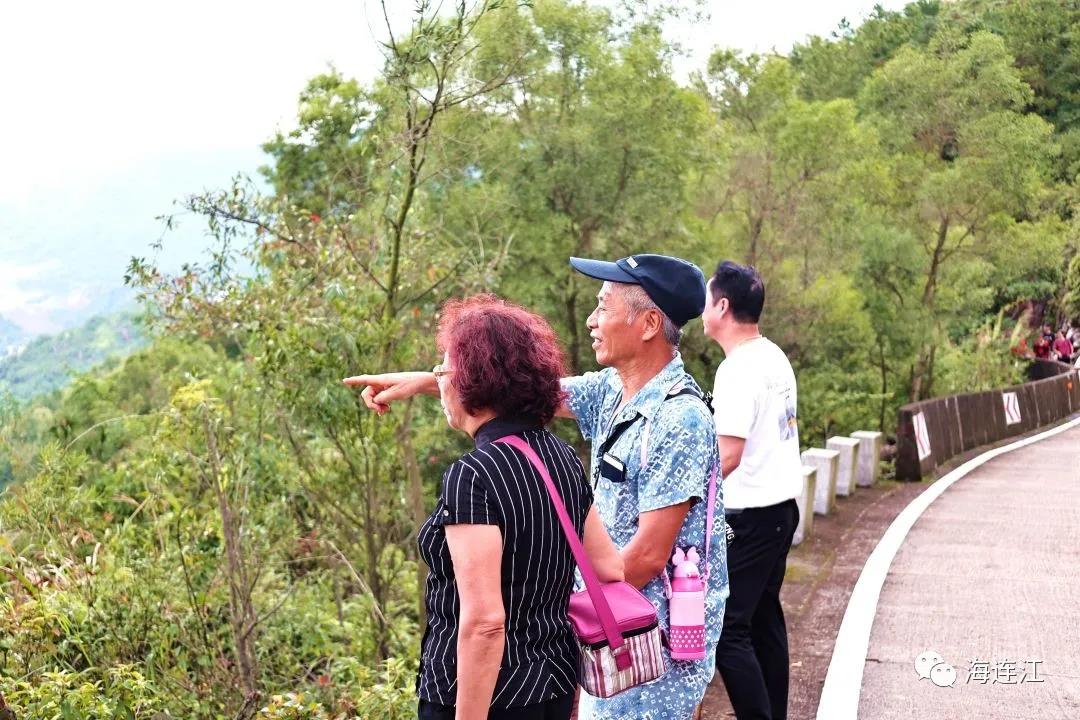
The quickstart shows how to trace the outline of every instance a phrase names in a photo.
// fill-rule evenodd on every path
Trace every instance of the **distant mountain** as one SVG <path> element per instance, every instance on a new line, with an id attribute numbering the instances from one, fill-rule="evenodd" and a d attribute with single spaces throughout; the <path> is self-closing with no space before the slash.
<path id="1" fill-rule="evenodd" d="M 0 359 L 6 358 L 18 351 L 28 338 L 27 333 L 18 326 L 0 315 Z"/>
<path id="2" fill-rule="evenodd" d="M 167 273 L 177 271 L 184 262 L 205 262 L 211 241 L 207 236 L 205 219 L 183 214 L 172 231 L 163 234 L 163 224 L 156 216 L 178 211 L 174 201 L 189 194 L 227 186 L 238 171 L 257 177 L 256 169 L 267 158 L 255 144 L 247 148 L 154 156 L 112 168 L 90 184 L 41 187 L 15 197 L 0 196 L 0 392 L 6 389 L 23 399 L 64 386 L 74 373 L 84 371 L 113 355 L 129 353 L 145 341 L 140 330 L 129 313 L 134 304 L 134 292 L 123 284 L 124 273 L 132 256 L 145 257 Z M 161 248 L 152 245 L 162 239 Z"/>
<path id="3" fill-rule="evenodd" d="M 91 316 L 112 314 L 130 304 L 134 295 L 122 282 L 131 256 L 145 257 L 166 272 L 177 272 L 183 263 L 206 262 L 212 241 L 206 236 L 206 219 L 181 213 L 173 230 L 167 233 L 158 216 L 179 211 L 173 201 L 209 189 L 226 188 L 237 171 L 257 177 L 256 168 L 266 160 L 259 146 L 234 150 L 148 157 L 132 165 L 110 168 L 89 185 L 42 187 L 17 198 L 0 196 L 0 314 L 32 336 L 58 333 L 85 323 Z M 152 245 L 162 239 L 160 250 Z"/>
<path id="4" fill-rule="evenodd" d="M 99 285 L 82 287 L 76 292 L 81 301 L 68 307 L 55 307 L 51 313 L 51 319 L 59 326 L 51 335 L 67 329 L 72 329 L 83 325 L 96 317 L 109 316 L 125 313 L 132 314 L 136 311 L 136 296 L 133 290 L 118 283 L 115 285 L 103 283 Z"/>
<path id="5" fill-rule="evenodd" d="M 135 316 L 129 312 L 93 318 L 81 326 L 48 336 L 41 336 L 29 341 L 21 352 L 0 361 L 0 392 L 10 392 L 19 400 L 26 400 L 65 386 L 75 374 L 88 370 L 110 358 L 126 356 L 146 343 L 146 335 Z"/>

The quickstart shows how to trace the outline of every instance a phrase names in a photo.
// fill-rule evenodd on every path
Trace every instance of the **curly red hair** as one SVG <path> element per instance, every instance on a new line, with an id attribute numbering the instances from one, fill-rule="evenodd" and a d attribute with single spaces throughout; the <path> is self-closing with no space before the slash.
<path id="1" fill-rule="evenodd" d="M 545 424 L 551 421 L 564 396 L 560 382 L 565 373 L 564 356 L 554 331 L 543 317 L 488 293 L 459 300 L 450 300 L 442 306 L 436 338 L 438 349 L 451 355 L 454 372 L 450 379 L 467 411 L 473 414 L 488 407 L 500 415 L 533 417 Z"/>

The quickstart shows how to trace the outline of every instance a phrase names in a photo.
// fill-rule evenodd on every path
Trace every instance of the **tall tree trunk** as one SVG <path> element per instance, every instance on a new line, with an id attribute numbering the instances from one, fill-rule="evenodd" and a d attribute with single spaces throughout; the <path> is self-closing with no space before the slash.
<path id="1" fill-rule="evenodd" d="M 879 334 L 878 337 L 879 365 L 881 376 L 881 399 L 879 417 L 879 430 L 884 432 L 885 428 L 885 416 L 887 404 L 887 393 L 888 389 L 887 378 L 887 366 L 885 358 L 884 344 Z"/>
<path id="2" fill-rule="evenodd" d="M 383 312 L 384 331 L 388 333 L 381 344 L 379 365 L 380 371 L 387 371 L 394 343 L 389 333 L 391 325 L 396 322 L 398 313 L 398 293 L 400 281 L 400 263 L 406 226 L 419 180 L 419 173 L 423 163 L 418 138 L 413 137 L 413 116 L 410 111 L 408 118 L 409 129 L 408 168 L 403 197 L 395 217 L 390 223 L 390 267 L 385 289 Z M 407 492 L 410 511 L 417 530 L 423 521 L 423 495 L 416 452 L 411 440 L 411 401 L 406 404 L 405 413 L 395 430 L 408 484 Z M 366 519 L 365 536 L 366 558 L 371 589 L 375 602 L 381 607 L 386 607 L 380 565 L 382 545 L 376 539 L 377 532 L 373 515 L 374 498 L 369 488 L 365 511 Z M 376 645 L 378 658 L 381 662 L 389 656 L 388 627 L 385 622 L 380 622 L 379 635 Z M 410 550 L 408 554 L 415 558 L 418 584 L 421 589 L 426 576 L 426 569 L 418 556 Z M 418 597 L 418 616 L 422 628 L 426 623 L 422 591 Z"/>
<path id="3" fill-rule="evenodd" d="M 216 496 L 226 553 L 227 576 L 230 595 L 229 608 L 230 626 L 237 666 L 239 683 L 245 699 L 238 717 L 251 717 L 244 709 L 252 708 L 259 696 L 257 662 L 254 650 L 254 631 L 257 624 L 257 618 L 252 598 L 253 588 L 243 546 L 242 534 L 239 523 L 222 480 L 222 462 L 215 433 L 210 418 L 204 418 L 204 428 L 207 444 L 210 474 L 208 478 Z"/>
<path id="4" fill-rule="evenodd" d="M 389 321 L 397 314 L 397 294 L 400 281 L 400 261 L 405 228 L 418 184 L 420 170 L 425 159 L 419 156 L 419 139 L 412 138 L 408 149 L 409 164 L 403 198 L 397 214 L 391 225 L 391 246 L 389 275 L 385 288 L 384 320 Z"/>
<path id="5" fill-rule="evenodd" d="M 414 526 L 418 530 L 426 519 L 422 480 L 416 453 L 411 436 L 412 398 L 405 402 L 401 423 L 396 430 L 408 482 L 408 499 Z M 415 558 L 418 593 L 417 608 L 420 628 L 426 626 L 426 611 L 423 589 L 427 580 L 428 569 L 416 550 L 416 543 L 410 543 L 409 556 Z"/>
<path id="6" fill-rule="evenodd" d="M 947 215 L 941 219 L 935 238 L 922 299 L 923 306 L 933 321 L 937 285 L 941 268 L 942 258 L 950 226 L 950 219 Z M 924 342 L 920 350 L 913 371 L 911 393 L 911 402 L 923 399 L 930 389 L 935 353 L 934 341 Z"/>
<path id="7" fill-rule="evenodd" d="M 926 382 L 924 392 L 927 397 L 932 396 L 933 392 L 934 375 L 937 344 L 932 344 L 930 347 L 926 371 Z"/>
<path id="8" fill-rule="evenodd" d="M 940 221 L 933 248 L 922 300 L 924 307 L 931 310 L 935 301 L 936 288 L 941 267 L 942 257 L 947 239 L 950 226 L 950 219 L 947 215 Z"/>
<path id="9" fill-rule="evenodd" d="M 923 393 L 925 385 L 925 375 L 928 362 L 928 345 L 923 345 L 919 350 L 915 362 L 912 367 L 911 380 L 910 402 L 916 402 L 923 399 Z"/>
<path id="10" fill-rule="evenodd" d="M 584 326 L 587 319 L 578 317 L 580 311 L 578 300 L 579 285 L 577 272 L 571 270 L 568 276 L 564 305 L 566 316 L 567 329 L 569 336 L 568 346 L 571 366 L 570 371 L 572 375 L 582 374 L 584 365 L 582 361 Z M 596 227 L 586 220 L 581 226 L 576 238 L 575 255 L 586 257 L 590 256 L 592 251 L 592 240 Z"/>
<path id="11" fill-rule="evenodd" d="M 380 608 L 384 608 L 388 605 L 380 563 L 383 546 L 383 542 L 380 537 L 380 527 L 375 515 L 381 510 L 375 496 L 373 479 L 369 478 L 366 487 L 366 494 L 364 502 L 364 545 L 368 582 L 374 603 Z M 385 616 L 380 615 L 377 627 L 376 650 L 377 661 L 381 662 L 389 657 L 389 647 L 388 640 L 389 628 Z"/>
<path id="12" fill-rule="evenodd" d="M 576 271 L 571 271 L 568 277 L 564 302 L 565 319 L 568 336 L 568 353 L 570 364 L 569 370 L 572 376 L 582 374 L 581 351 L 581 331 L 577 305 L 577 284 Z"/>
<path id="13" fill-rule="evenodd" d="M 910 401 L 915 402 L 928 398 L 932 390 L 934 369 L 936 354 L 936 343 L 930 341 L 923 345 L 919 352 L 917 359 L 912 371 L 912 385 Z"/>
<path id="14" fill-rule="evenodd" d="M 751 217 L 749 232 L 749 243 L 747 264 L 752 265 L 756 265 L 758 253 L 758 247 L 760 238 L 762 234 L 764 219 L 762 215 L 755 217 Z"/>

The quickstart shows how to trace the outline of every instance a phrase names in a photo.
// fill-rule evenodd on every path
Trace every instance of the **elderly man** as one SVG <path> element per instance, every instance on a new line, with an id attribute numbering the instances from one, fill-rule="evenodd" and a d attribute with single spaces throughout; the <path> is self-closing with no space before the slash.
<path id="1" fill-rule="evenodd" d="M 582 694 L 579 718 L 604 720 L 664 718 L 690 720 L 714 672 L 715 655 L 728 590 L 722 501 L 717 493 L 717 519 L 711 537 L 706 540 L 706 503 L 709 475 L 718 458 L 713 419 L 693 378 L 685 370 L 678 349 L 682 326 L 702 313 L 705 305 L 705 279 L 698 267 L 681 259 L 643 253 L 611 262 L 572 258 L 574 269 L 603 283 L 597 296 L 598 304 L 587 320 L 598 364 L 606 369 L 563 380 L 568 395 L 559 415 L 575 418 L 584 437 L 592 442 L 592 473 L 600 516 L 623 556 L 626 580 L 641 588 L 657 609 L 660 624 L 666 630 L 670 624 L 664 579 L 674 547 L 702 549 L 708 541 L 710 570 L 705 603 L 706 657 L 699 661 L 673 660 L 665 649 L 667 672 L 659 679 L 605 700 Z M 390 401 L 420 393 L 434 394 L 435 384 L 428 373 L 398 373 L 350 378 L 347 384 L 367 386 L 363 397 L 370 408 L 384 413 Z"/>
<path id="2" fill-rule="evenodd" d="M 598 304 L 587 320 L 597 361 L 605 370 L 564 380 L 569 409 L 585 438 L 592 441 L 592 467 L 600 516 L 623 556 L 626 580 L 641 588 L 657 609 L 662 628 L 670 625 L 663 577 L 674 547 L 705 546 L 707 487 L 710 471 L 718 460 L 712 417 L 693 378 L 685 371 L 678 349 L 682 326 L 703 312 L 705 301 L 704 276 L 698 268 L 684 260 L 657 255 L 636 255 L 614 262 L 574 259 L 570 263 L 581 273 L 604 282 L 597 296 Z M 691 718 L 714 672 L 709 665 L 719 638 L 727 589 L 726 553 L 722 535 L 723 523 L 717 522 L 709 539 L 711 570 L 706 591 L 706 659 L 697 662 L 665 660 L 669 671 L 657 681 L 603 701 L 582 694 L 581 718 Z M 724 511 L 718 494 L 718 516 Z"/>

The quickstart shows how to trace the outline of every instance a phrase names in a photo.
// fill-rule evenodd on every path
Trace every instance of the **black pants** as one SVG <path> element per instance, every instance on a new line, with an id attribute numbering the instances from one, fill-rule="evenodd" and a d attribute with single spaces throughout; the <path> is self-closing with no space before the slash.
<path id="1" fill-rule="evenodd" d="M 488 720 L 569 720 L 573 706 L 574 692 L 545 702 L 516 707 L 499 709 L 495 708 L 491 709 L 488 716 Z M 418 710 L 418 720 L 455 720 L 455 707 L 420 700 Z"/>
<path id="2" fill-rule="evenodd" d="M 716 655 L 717 665 L 738 720 L 785 720 L 787 713 L 789 666 L 787 634 L 780 598 L 787 557 L 799 518 L 797 503 L 793 499 L 773 506 L 747 509 L 725 517 L 735 535 L 727 550 L 730 594 L 725 609 L 723 627 Z"/>

